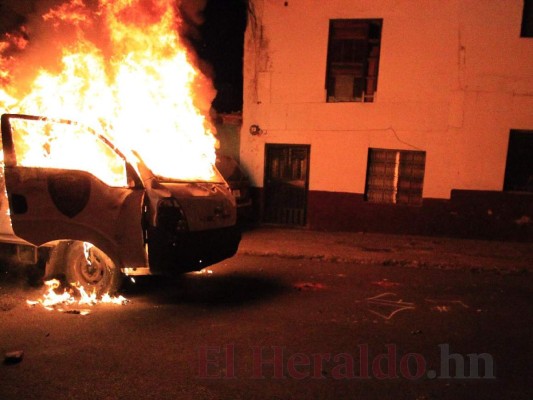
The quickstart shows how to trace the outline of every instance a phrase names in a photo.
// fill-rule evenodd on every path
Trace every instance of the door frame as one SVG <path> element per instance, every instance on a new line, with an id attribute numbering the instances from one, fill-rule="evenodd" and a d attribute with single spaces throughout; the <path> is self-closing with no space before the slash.
<path id="1" fill-rule="evenodd" d="M 310 162 L 311 144 L 283 143 L 265 143 L 264 164 L 263 189 L 262 213 L 263 217 L 262 219 L 264 223 L 288 226 L 306 226 L 307 222 L 308 201 L 310 166 Z M 306 168 L 305 179 L 303 187 L 303 203 L 302 212 L 303 214 L 300 218 L 302 223 L 294 223 L 278 221 L 267 221 L 268 216 L 267 215 L 268 201 L 267 196 L 269 184 L 271 159 L 269 153 L 270 149 L 279 149 L 279 148 L 296 149 L 304 150 L 306 155 Z"/>

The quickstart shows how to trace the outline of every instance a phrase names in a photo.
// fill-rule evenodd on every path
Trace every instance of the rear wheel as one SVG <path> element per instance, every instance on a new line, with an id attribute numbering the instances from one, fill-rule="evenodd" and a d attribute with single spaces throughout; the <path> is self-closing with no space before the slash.
<path id="1" fill-rule="evenodd" d="M 72 242 L 68 247 L 65 254 L 65 273 L 68 283 L 80 284 L 89 293 L 95 291 L 99 296 L 107 293 L 113 294 L 119 289 L 122 279 L 122 275 L 120 270 L 116 263 L 100 249 L 86 242 Z"/>

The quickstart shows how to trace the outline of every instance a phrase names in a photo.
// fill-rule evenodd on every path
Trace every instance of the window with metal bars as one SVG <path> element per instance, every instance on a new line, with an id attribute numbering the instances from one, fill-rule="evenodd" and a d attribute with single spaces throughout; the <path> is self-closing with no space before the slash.
<path id="1" fill-rule="evenodd" d="M 330 22 L 327 66 L 326 89 L 328 102 L 373 102 L 377 88 L 377 84 L 381 38 L 382 19 L 337 19 Z"/>
<path id="2" fill-rule="evenodd" d="M 365 193 L 365 199 L 370 202 L 415 205 L 421 205 L 422 201 L 423 181 L 424 177 L 426 153 L 423 151 L 417 151 L 369 148 L 368 157 L 367 175 Z"/>

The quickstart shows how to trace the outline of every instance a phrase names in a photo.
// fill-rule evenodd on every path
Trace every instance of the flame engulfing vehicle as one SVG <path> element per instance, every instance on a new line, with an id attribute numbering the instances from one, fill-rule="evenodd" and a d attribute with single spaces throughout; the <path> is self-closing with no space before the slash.
<path id="1" fill-rule="evenodd" d="M 123 275 L 172 274 L 198 270 L 236 254 L 241 235 L 236 227 L 236 204 L 227 184 L 214 166 L 208 179 L 177 179 L 154 174 L 135 152 L 123 152 L 108 138 L 85 126 L 70 121 L 18 114 L 4 114 L 1 118 L 3 157 L 0 167 L 0 242 L 28 246 L 46 261 L 45 279 L 64 274 L 68 282 L 77 282 L 87 289 L 101 294 L 118 290 Z"/>

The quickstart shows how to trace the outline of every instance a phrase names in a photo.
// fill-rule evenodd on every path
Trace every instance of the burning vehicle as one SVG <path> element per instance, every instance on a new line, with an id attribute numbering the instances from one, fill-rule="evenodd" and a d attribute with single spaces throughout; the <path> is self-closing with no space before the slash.
<path id="1" fill-rule="evenodd" d="M 210 117 L 212 101 L 216 94 L 211 81 L 198 67 L 197 59 L 180 35 L 187 27 L 185 21 L 202 20 L 191 16 L 182 17 L 176 0 L 54 0 L 50 2 L 36 2 L 26 25 L 0 36 L 0 104 L 2 143 L 0 166 L 0 243 L 14 244 L 21 254 L 46 263 L 45 279 L 65 274 L 67 281 L 101 293 L 116 291 L 123 275 L 172 274 L 198 270 L 231 256 L 237 251 L 240 235 L 236 227 L 236 202 L 227 183 L 214 166 L 218 143 Z"/>
<path id="2" fill-rule="evenodd" d="M 235 202 L 228 185 L 213 166 L 210 180 L 181 180 L 155 175 L 138 155 L 132 154 L 133 160 L 127 157 L 107 138 L 88 128 L 67 120 L 54 120 L 42 117 L 4 113 L 1 118 L 3 155 L 3 172 L 0 182 L 0 242 L 33 247 L 35 253 L 41 246 L 40 257 L 46 257 L 45 279 L 64 274 L 68 282 L 77 282 L 88 290 L 100 293 L 114 292 L 118 289 L 122 275 L 177 274 L 200 269 L 234 255 L 238 248 L 240 234 L 236 226 L 236 211 Z M 35 151 L 43 151 L 43 158 L 56 167 L 46 167 L 24 154 L 32 153 L 25 148 L 29 145 Z M 56 136 L 57 142 L 50 145 L 50 136 Z M 98 166 L 88 172 L 84 165 Z M 68 162 L 60 166 L 64 156 Z M 62 142 L 68 142 L 70 146 L 64 146 Z"/>

